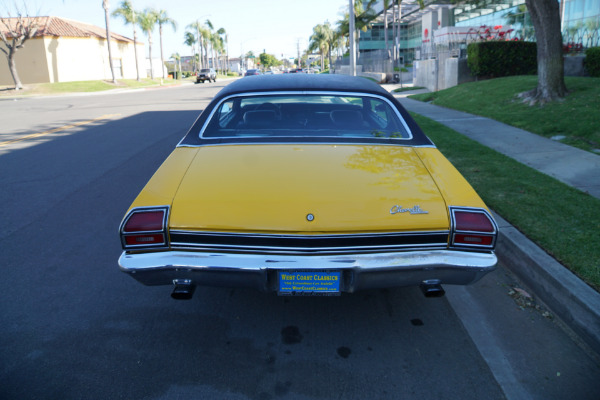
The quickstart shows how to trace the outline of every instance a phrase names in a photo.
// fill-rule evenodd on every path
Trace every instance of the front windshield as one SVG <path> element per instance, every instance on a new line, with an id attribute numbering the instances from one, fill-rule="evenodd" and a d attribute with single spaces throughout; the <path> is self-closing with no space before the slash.
<path id="1" fill-rule="evenodd" d="M 258 137 L 312 137 L 316 136 L 400 139 L 412 139 L 411 133 L 398 111 L 386 99 L 371 95 L 345 94 L 294 94 L 241 96 L 231 97 L 221 102 L 200 135 L 205 138 Z"/>

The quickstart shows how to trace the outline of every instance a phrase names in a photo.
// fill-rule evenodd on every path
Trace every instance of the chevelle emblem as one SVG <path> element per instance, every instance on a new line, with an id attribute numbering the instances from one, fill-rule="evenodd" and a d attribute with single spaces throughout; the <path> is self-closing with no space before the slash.
<path id="1" fill-rule="evenodd" d="M 411 214 L 428 214 L 428 211 L 422 210 L 419 205 L 416 205 L 411 208 L 402 208 L 404 207 L 398 205 L 394 205 L 390 210 L 390 214 L 406 213 L 407 212 Z"/>

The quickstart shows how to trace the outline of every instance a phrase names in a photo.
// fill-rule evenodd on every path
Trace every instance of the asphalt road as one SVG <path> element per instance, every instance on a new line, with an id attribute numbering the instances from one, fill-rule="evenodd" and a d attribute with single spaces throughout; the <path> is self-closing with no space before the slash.
<path id="1" fill-rule="evenodd" d="M 0 399 L 297 399 L 596 399 L 600 398 L 598 359 L 569 336 L 544 308 L 515 288 L 527 290 L 502 267 L 470 287 L 446 287 L 447 297 L 427 300 L 417 288 L 370 291 L 333 298 L 285 298 L 248 290 L 198 288 L 192 301 L 172 301 L 169 287 L 144 287 L 118 270 L 117 260 L 121 251 L 117 229 L 123 214 L 151 175 L 172 150 L 223 82 L 174 88 L 94 95 L 0 101 L 0 272 Z"/>

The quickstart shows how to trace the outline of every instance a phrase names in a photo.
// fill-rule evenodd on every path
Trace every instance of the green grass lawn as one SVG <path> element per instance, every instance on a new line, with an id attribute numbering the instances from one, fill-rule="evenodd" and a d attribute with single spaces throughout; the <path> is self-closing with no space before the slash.
<path id="1" fill-rule="evenodd" d="M 13 96 L 42 95 L 72 93 L 85 93 L 103 91 L 114 89 L 140 88 L 154 86 L 179 84 L 181 81 L 170 79 L 166 79 L 156 78 L 153 80 L 149 78 L 145 78 L 138 81 L 135 79 L 118 79 L 116 85 L 109 81 L 98 80 L 92 81 L 80 81 L 52 83 L 30 84 L 24 85 L 24 89 L 19 91 L 10 90 L 6 89 L 1 91 L 0 96 Z"/>
<path id="2" fill-rule="evenodd" d="M 471 184 L 490 208 L 494 210 L 560 262 L 600 292 L 600 200 L 571 187 L 474 141 L 436 122 L 421 116 L 413 114 L 419 124 L 440 150 L 460 171 Z"/>
<path id="3" fill-rule="evenodd" d="M 569 94 L 563 101 L 542 105 L 530 106 L 521 102 L 517 94 L 533 89 L 537 84 L 537 76 L 515 76 L 467 83 L 441 91 L 410 96 L 410 98 L 423 101 L 430 101 L 434 104 L 486 117 L 550 138 L 557 136 L 566 136 L 561 142 L 589 151 L 600 150 L 600 78 L 565 77 Z"/>

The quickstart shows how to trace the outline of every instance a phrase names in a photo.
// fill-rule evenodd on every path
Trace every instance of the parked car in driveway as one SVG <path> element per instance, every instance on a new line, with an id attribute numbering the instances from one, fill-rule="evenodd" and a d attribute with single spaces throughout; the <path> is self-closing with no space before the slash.
<path id="1" fill-rule="evenodd" d="M 202 69 L 196 73 L 196 83 L 203 83 L 206 81 L 211 81 L 216 82 L 216 72 L 214 69 L 211 68 L 207 69 Z"/>
<path id="2" fill-rule="evenodd" d="M 363 78 L 340 75 L 282 74 L 237 80 L 220 91 L 201 114 L 192 127 L 135 199 L 119 228 L 123 252 L 119 260 L 120 269 L 145 285 L 172 285 L 174 298 L 189 299 L 197 285 L 253 288 L 285 295 L 335 295 L 367 289 L 419 285 L 427 296 L 443 296 L 442 284 L 470 284 L 494 269 L 497 261 L 494 252 L 498 230 L 491 213 L 475 191 L 430 140 L 397 100 L 378 85 Z"/>
<path id="3" fill-rule="evenodd" d="M 262 75 L 260 74 L 262 74 L 260 70 L 258 69 L 249 69 L 245 72 L 244 76 Z"/>

